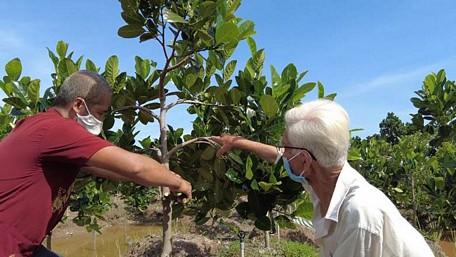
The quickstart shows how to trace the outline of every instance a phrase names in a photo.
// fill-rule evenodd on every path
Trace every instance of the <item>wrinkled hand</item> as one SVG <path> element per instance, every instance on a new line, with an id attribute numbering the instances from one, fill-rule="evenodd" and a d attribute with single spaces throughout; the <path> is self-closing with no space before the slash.
<path id="1" fill-rule="evenodd" d="M 221 147 L 217 152 L 217 157 L 221 157 L 226 153 L 230 152 L 234 147 L 234 142 L 237 140 L 243 138 L 239 136 L 230 135 L 226 134 L 222 134 L 221 136 L 212 136 L 211 139 L 212 140 L 221 145 Z"/>

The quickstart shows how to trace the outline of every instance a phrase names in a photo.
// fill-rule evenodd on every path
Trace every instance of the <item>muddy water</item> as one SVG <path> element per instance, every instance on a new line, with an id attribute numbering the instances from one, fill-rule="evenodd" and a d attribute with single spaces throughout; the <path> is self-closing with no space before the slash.
<path id="1" fill-rule="evenodd" d="M 444 241 L 440 241 L 439 244 L 442 249 L 448 257 L 456 257 L 456 242 Z"/>
<path id="2" fill-rule="evenodd" d="M 79 233 L 75 235 L 63 238 L 55 238 L 52 242 L 52 250 L 65 257 L 116 257 L 123 256 L 127 251 L 130 245 L 139 240 L 150 234 L 161 234 L 161 227 L 154 225 L 133 225 L 131 224 L 125 225 L 120 224 L 104 229 L 101 235 L 95 235 L 92 233 Z"/>

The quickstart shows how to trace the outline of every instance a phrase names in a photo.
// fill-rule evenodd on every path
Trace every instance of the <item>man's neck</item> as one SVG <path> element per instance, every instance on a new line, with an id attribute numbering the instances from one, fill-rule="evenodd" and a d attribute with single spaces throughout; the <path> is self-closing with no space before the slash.
<path id="1" fill-rule="evenodd" d="M 326 215 L 338 178 L 342 168 L 338 167 L 334 168 L 326 168 L 316 165 L 318 167 L 315 167 L 311 177 L 309 177 L 309 182 L 313 190 L 317 196 L 320 202 L 320 211 L 322 218 Z"/>
<path id="2" fill-rule="evenodd" d="M 54 106 L 53 108 L 63 117 L 66 118 L 70 118 L 69 112 L 66 108 L 58 106 Z"/>

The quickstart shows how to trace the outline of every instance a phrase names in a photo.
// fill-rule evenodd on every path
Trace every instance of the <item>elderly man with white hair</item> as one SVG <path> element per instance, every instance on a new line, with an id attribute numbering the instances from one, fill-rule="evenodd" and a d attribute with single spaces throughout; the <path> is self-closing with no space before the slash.
<path id="1" fill-rule="evenodd" d="M 316 242 L 320 247 L 320 256 L 331 257 L 349 257 L 353 256 L 364 257 L 386 256 L 397 257 L 425 257 L 434 256 L 423 237 L 400 213 L 393 203 L 379 190 L 370 184 L 354 169 L 347 162 L 347 156 L 350 138 L 349 131 L 349 117 L 346 111 L 337 103 L 327 100 L 316 100 L 301 105 L 288 111 L 285 116 L 286 126 L 281 148 L 245 139 L 239 136 L 225 135 L 211 137 L 222 146 L 218 152 L 219 157 L 232 149 L 239 149 L 252 152 L 260 157 L 273 163 L 281 159 L 288 174 L 291 179 L 302 184 L 304 189 L 309 193 L 314 206 L 313 221 Z"/>

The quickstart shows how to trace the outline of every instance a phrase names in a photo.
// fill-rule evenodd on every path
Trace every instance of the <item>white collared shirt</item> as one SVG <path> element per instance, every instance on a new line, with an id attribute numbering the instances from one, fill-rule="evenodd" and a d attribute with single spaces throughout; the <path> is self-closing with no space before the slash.
<path id="1" fill-rule="evenodd" d="M 320 248 L 320 257 L 407 257 L 434 257 L 433 253 L 421 234 L 401 215 L 393 203 L 379 190 L 367 182 L 359 173 L 346 162 L 338 178 L 328 210 L 324 218 L 320 216 L 320 202 L 310 186 L 306 186 L 306 190 L 310 193 L 314 208 L 313 225 L 315 229 L 315 239 Z"/>

